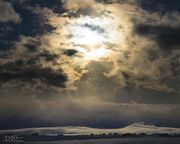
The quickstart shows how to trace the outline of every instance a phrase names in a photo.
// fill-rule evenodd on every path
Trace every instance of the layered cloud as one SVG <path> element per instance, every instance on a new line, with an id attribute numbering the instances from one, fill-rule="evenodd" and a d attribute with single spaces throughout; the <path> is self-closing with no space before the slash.
<path id="1" fill-rule="evenodd" d="M 79 125 L 95 127 L 104 127 L 108 128 L 113 127 L 121 127 L 130 124 L 134 122 L 144 121 L 150 123 L 155 123 L 162 126 L 163 125 L 177 127 L 180 119 L 179 114 L 179 104 L 140 104 L 135 102 L 127 103 L 122 103 L 106 101 L 101 98 L 93 97 L 87 95 L 86 97 L 72 96 L 67 96 L 62 92 L 55 97 L 53 93 L 48 92 L 48 89 L 44 90 L 44 94 L 39 90 L 39 97 L 36 96 L 38 92 L 29 91 L 29 93 L 25 92 L 21 92 L 18 90 L 14 90 L 14 88 L 10 88 L 11 92 L 7 93 L 5 90 L 3 91 L 4 95 L 1 99 L 1 111 L 0 109 L 2 124 L 1 128 L 10 127 L 16 128 L 21 127 L 36 127 L 39 125 L 45 126 L 49 126 L 56 125 L 54 126 L 73 125 Z M 7 119 L 11 119 L 12 124 Z M 9 126 L 6 125 L 9 124 Z"/>

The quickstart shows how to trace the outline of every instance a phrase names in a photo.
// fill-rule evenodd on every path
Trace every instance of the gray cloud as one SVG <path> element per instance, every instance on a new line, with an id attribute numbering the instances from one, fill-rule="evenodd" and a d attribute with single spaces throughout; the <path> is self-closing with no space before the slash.
<path id="1" fill-rule="evenodd" d="M 66 87 L 66 83 L 68 79 L 66 75 L 61 68 L 55 70 L 50 67 L 43 67 L 43 63 L 51 63 L 55 62 L 58 57 L 57 55 L 45 50 L 41 50 L 40 48 L 42 44 L 42 43 L 38 38 L 24 37 L 22 35 L 21 41 L 16 43 L 16 48 L 8 52 L 9 56 L 11 56 L 6 59 L 3 59 L 0 64 L 0 80 L 1 86 L 9 84 L 10 86 L 11 84 L 15 85 L 19 83 L 29 83 L 34 84 L 34 86 L 44 85 L 56 87 Z"/>
<path id="2" fill-rule="evenodd" d="M 36 67 L 34 67 L 28 68 L 23 65 L 22 64 L 21 62 L 17 62 L 17 64 L 11 64 L 9 63 L 3 66 L 1 66 L 2 71 L 0 71 L 0 79 L 1 85 L 5 84 L 5 82 L 17 82 L 15 81 L 22 82 L 31 82 L 36 84 L 39 81 L 48 85 L 61 87 L 65 87 L 65 82 L 67 81 L 67 77 L 60 71 L 60 72 L 53 71 L 50 69 L 46 69 L 48 68 L 43 69 Z M 23 67 L 23 69 L 18 67 Z M 9 67 L 11 68 L 6 68 Z M 8 73 L 7 71 L 8 69 Z"/>
<path id="3" fill-rule="evenodd" d="M 35 62 L 35 59 L 28 60 L 30 61 L 25 62 L 21 60 L 16 61 L 12 63 L 8 63 L 0 66 L 0 81 L 1 85 L 4 85 L 6 82 L 11 83 L 9 82 L 14 82 L 14 84 L 17 84 L 16 81 L 19 82 L 27 82 L 34 83 L 35 85 L 39 82 L 43 83 L 48 85 L 61 87 L 65 87 L 65 82 L 67 81 L 67 77 L 66 76 L 62 71 L 53 71 L 52 69 L 44 68 L 39 67 L 32 64 Z M 48 57 L 47 58 L 48 60 Z"/>
<path id="4" fill-rule="evenodd" d="M 7 22 L 11 21 L 15 23 L 17 23 L 21 22 L 21 19 L 19 14 L 15 12 L 15 11 L 11 3 L 7 2 L 8 1 L 1 0 L 0 3 L 0 22 Z"/>
<path id="5" fill-rule="evenodd" d="M 178 28 L 174 28 L 166 26 L 167 27 L 161 26 L 160 26 L 142 25 L 144 24 L 140 25 L 139 24 L 136 28 L 136 33 L 137 33 L 144 36 L 145 35 L 149 36 L 154 38 L 154 39 L 159 45 L 159 47 L 165 50 L 171 50 L 175 48 L 175 49 L 179 49 L 180 41 L 180 25 Z"/>
<path id="6" fill-rule="evenodd" d="M 1 93 L 1 108 L 0 113 L 2 118 L 6 118 L 14 115 L 16 119 L 24 119 L 26 123 L 30 118 L 32 122 L 34 121 L 43 125 L 51 124 L 58 125 L 85 125 L 103 127 L 113 127 L 111 126 L 119 127 L 135 122 L 143 121 L 146 122 L 155 123 L 159 125 L 163 125 L 164 124 L 174 126 L 174 124 L 178 124 L 180 118 L 179 115 L 179 105 L 148 104 L 128 103 L 120 103 L 106 102 L 101 99 L 93 97 L 88 97 L 80 98 L 68 96 L 62 98 L 61 95 L 65 95 L 61 92 L 58 97 L 54 98 L 46 99 L 48 100 L 38 98 L 35 96 L 29 96 L 31 95 L 25 92 L 23 97 L 22 92 L 18 92 L 12 96 L 6 96 L 6 99 Z M 4 95 L 8 93 L 4 91 Z M 17 124 L 13 127 L 21 125 Z M 14 92 L 11 88 L 12 94 Z M 11 107 L 8 106 L 11 105 Z"/>

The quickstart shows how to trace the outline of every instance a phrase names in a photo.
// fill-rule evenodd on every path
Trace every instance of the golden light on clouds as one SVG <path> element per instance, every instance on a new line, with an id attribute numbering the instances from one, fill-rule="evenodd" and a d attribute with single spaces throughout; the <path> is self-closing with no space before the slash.
<path id="1" fill-rule="evenodd" d="M 103 77 L 115 79 L 119 87 L 125 87 L 128 85 L 132 85 L 138 87 L 145 87 L 149 89 L 153 89 L 165 91 L 173 91 L 172 88 L 161 83 L 160 80 L 166 78 L 170 78 L 172 74 L 170 66 L 170 57 L 165 57 L 161 55 L 161 51 L 158 43 L 153 40 L 152 37 L 143 37 L 137 34 L 136 33 L 136 26 L 140 22 L 145 23 L 150 18 L 154 19 L 153 26 L 156 22 L 159 26 L 159 23 L 157 15 L 152 15 L 132 4 L 128 3 L 115 3 L 107 4 L 99 3 L 94 0 L 89 1 L 83 0 L 64 0 L 63 6 L 66 10 L 62 13 L 58 14 L 46 8 L 33 10 L 34 13 L 41 15 L 46 18 L 48 24 L 54 28 L 50 33 L 46 33 L 38 37 L 32 37 L 21 36 L 20 41 L 16 43 L 16 48 L 10 57 L 14 58 L 21 57 L 25 58 L 33 56 L 39 53 L 47 53 L 54 56 L 52 60 L 47 61 L 45 58 L 41 58 L 36 64 L 44 69 L 47 68 L 57 72 L 63 73 L 68 78 L 65 84 L 68 89 L 77 88 L 82 78 L 85 74 L 90 75 L 89 69 L 92 63 L 99 63 L 104 66 L 109 64 L 112 66 L 107 68 L 108 70 L 100 72 Z M 40 44 L 36 53 L 28 53 L 26 46 L 27 43 L 31 43 L 34 41 L 40 41 Z M 175 53 L 171 56 L 174 57 Z"/>
<path id="2" fill-rule="evenodd" d="M 102 16 L 96 17 L 85 16 L 71 20 L 68 25 L 64 27 L 65 31 L 64 34 L 67 38 L 66 44 L 72 44 L 74 49 L 81 53 L 83 59 L 86 60 L 99 60 L 100 58 L 104 58 L 108 56 L 111 52 L 111 47 L 107 47 L 106 43 L 116 44 L 121 42 L 122 44 L 123 40 L 123 35 L 118 30 L 118 25 L 115 24 L 110 17 L 105 17 L 103 14 Z"/>
<path id="3" fill-rule="evenodd" d="M 130 33 L 131 24 L 122 9 L 120 9 L 115 5 L 107 6 L 105 9 L 101 4 L 97 5 L 102 8 L 93 7 L 93 9 L 92 5 L 85 6 L 85 9 L 89 7 L 90 15 L 84 15 L 74 9 L 79 9 L 78 5 L 74 5 L 73 9 L 68 13 L 61 14 L 61 16 L 57 15 L 52 15 L 49 19 L 49 23 L 56 28 L 51 35 L 46 35 L 44 41 L 48 42 L 49 47 L 45 48 L 52 53 L 59 55 L 61 55 L 57 61 L 55 69 L 62 68 L 67 74 L 69 79 L 67 83 L 69 87 L 74 89 L 76 81 L 77 83 L 85 73 L 88 73 L 88 69 L 89 65 L 93 62 L 112 62 L 113 70 L 115 65 L 117 65 L 117 61 L 124 51 L 128 50 L 128 46 L 130 42 L 127 41 L 128 37 Z M 74 10 L 78 16 L 72 17 L 70 15 L 74 15 Z M 120 57 L 120 58 L 124 59 L 124 56 Z M 87 10 L 83 9 L 83 12 Z"/>
<path id="4" fill-rule="evenodd" d="M 83 75 L 88 73 L 89 65 L 93 62 L 100 62 L 111 63 L 112 69 L 105 75 L 110 77 L 116 76 L 119 71 L 126 70 L 125 63 L 128 63 L 125 53 L 130 53 L 130 46 L 133 42 L 129 38 L 131 34 L 132 28 L 132 23 L 130 22 L 130 18 L 129 13 L 124 11 L 127 9 L 127 5 L 121 5 L 117 4 L 107 5 L 105 8 L 103 4 L 98 4 L 94 1 L 90 1 L 94 3 L 93 4 L 86 1 L 82 1 L 79 6 L 79 1 L 75 0 L 72 5 L 72 1 L 67 1 L 64 6 L 69 11 L 61 14 L 62 15 L 57 15 L 51 12 L 47 12 L 48 22 L 51 25 L 56 29 L 50 34 L 42 36 L 42 42 L 44 42 L 42 49 L 54 54 L 58 55 L 56 63 L 43 63 L 43 67 L 50 67 L 57 71 L 62 69 L 68 77 L 68 81 L 66 83 L 69 89 L 75 89 L 79 80 L 81 79 Z M 124 85 L 124 79 L 122 79 L 119 73 L 117 80 L 120 81 L 120 85 Z M 121 7 L 121 9 L 118 8 Z"/>

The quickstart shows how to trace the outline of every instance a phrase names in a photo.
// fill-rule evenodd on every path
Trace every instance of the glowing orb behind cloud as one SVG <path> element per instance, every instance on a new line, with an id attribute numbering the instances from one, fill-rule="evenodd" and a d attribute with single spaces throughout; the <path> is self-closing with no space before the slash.
<path id="1" fill-rule="evenodd" d="M 119 43 L 123 36 L 119 33 L 117 32 L 117 28 L 118 27 L 114 26 L 113 22 L 110 18 L 102 17 L 95 17 L 97 18 L 89 17 L 83 17 L 77 19 L 73 21 L 72 19 L 71 23 L 67 26 L 66 36 L 67 36 L 69 40 L 67 41 L 72 44 L 76 50 L 82 54 L 84 59 L 87 60 L 98 60 L 101 58 L 107 57 L 110 53 L 111 51 L 110 47 L 105 44 L 109 43 L 114 44 Z"/>
<path id="2" fill-rule="evenodd" d="M 76 44 L 87 45 L 91 45 L 99 43 L 101 43 L 105 40 L 105 36 L 102 34 L 101 34 L 94 30 L 91 30 L 90 28 L 83 26 L 82 26 L 76 25 L 78 26 L 74 26 L 73 25 L 72 30 L 74 34 L 73 33 L 72 37 L 70 41 Z"/>

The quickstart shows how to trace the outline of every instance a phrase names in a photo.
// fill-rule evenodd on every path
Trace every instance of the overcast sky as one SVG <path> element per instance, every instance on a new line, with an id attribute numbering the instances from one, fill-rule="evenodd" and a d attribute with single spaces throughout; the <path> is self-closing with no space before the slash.
<path id="1" fill-rule="evenodd" d="M 180 127 L 180 0 L 66 0 L 0 0 L 0 129 L 36 127 L 47 126 L 85 126 L 101 128 L 113 128 L 122 127 L 137 122 L 152 123 L 161 126 Z"/>

